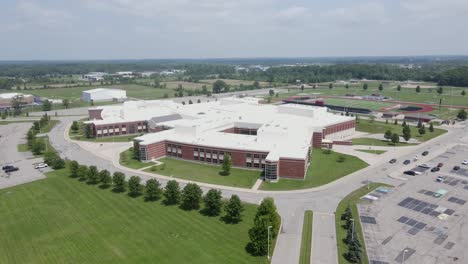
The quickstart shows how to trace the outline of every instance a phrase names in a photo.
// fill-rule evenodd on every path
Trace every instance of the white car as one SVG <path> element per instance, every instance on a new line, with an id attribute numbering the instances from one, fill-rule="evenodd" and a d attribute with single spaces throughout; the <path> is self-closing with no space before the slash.
<path id="1" fill-rule="evenodd" d="M 462 163 L 464 165 L 468 165 L 468 160 L 463 160 Z"/>
<path id="2" fill-rule="evenodd" d="M 48 167 L 48 164 L 44 163 L 40 163 L 40 164 L 35 165 L 34 169 L 35 167 L 35 169 L 39 169 Z"/>
<path id="3" fill-rule="evenodd" d="M 433 167 L 429 164 L 424 163 L 422 164 L 421 164 L 417 167 L 425 168 L 429 168 Z"/>

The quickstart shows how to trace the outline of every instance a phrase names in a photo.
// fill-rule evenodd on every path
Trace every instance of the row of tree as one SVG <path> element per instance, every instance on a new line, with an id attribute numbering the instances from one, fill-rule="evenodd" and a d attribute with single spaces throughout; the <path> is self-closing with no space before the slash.
<path id="1" fill-rule="evenodd" d="M 362 245 L 356 232 L 353 214 L 351 209 L 349 205 L 341 216 L 341 220 L 346 222 L 342 227 L 346 229 L 347 233 L 346 237 L 343 241 L 348 247 L 348 251 L 343 255 L 347 260 L 352 263 L 360 263 L 362 259 Z"/>

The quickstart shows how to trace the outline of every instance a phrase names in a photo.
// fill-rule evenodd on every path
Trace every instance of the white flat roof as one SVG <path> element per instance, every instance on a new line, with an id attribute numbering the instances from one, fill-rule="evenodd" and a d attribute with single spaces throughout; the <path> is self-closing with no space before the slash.
<path id="1" fill-rule="evenodd" d="M 112 88 L 94 88 L 96 89 L 92 89 L 83 91 L 83 92 L 88 93 L 102 92 L 107 91 L 124 91 L 124 90 Z"/>
<path id="2" fill-rule="evenodd" d="M 15 93 L 2 93 L 4 94 L 0 94 L 0 98 L 3 99 L 11 99 L 15 97 L 16 96 L 21 95 L 25 97 L 33 96 L 29 94 Z"/>
<path id="3" fill-rule="evenodd" d="M 103 120 L 88 121 L 97 125 L 146 120 L 158 117 L 178 114 L 181 118 L 162 121 L 155 125 L 174 128 L 169 130 L 147 134 L 137 138 L 141 145 L 148 145 L 157 142 L 167 140 L 181 143 L 199 145 L 210 147 L 268 152 L 267 160 L 276 160 L 280 158 L 303 159 L 307 156 L 313 132 L 320 131 L 327 126 L 353 120 L 353 118 L 329 113 L 327 108 L 294 104 L 280 105 L 273 105 L 259 104 L 257 98 L 223 98 L 218 101 L 205 103 L 182 105 L 169 100 L 141 101 L 129 101 L 119 106 L 108 106 L 96 107 L 102 110 Z M 221 132 L 232 127 L 257 128 L 257 135 L 246 135 Z"/>

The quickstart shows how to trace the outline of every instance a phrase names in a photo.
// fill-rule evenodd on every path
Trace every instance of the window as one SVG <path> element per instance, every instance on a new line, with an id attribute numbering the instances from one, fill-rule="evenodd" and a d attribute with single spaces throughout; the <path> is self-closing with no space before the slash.
<path id="1" fill-rule="evenodd" d="M 246 163 L 247 168 L 248 167 L 252 167 L 252 163 Z"/>
<path id="2" fill-rule="evenodd" d="M 247 153 L 246 156 L 250 158 L 252 155 L 249 153 Z"/>
<path id="3" fill-rule="evenodd" d="M 216 159 L 211 160 L 214 162 L 212 163 L 218 163 L 218 160 Z"/>
<path id="4" fill-rule="evenodd" d="M 265 169 L 265 164 L 263 162 L 261 165 L 262 170 L 263 169 Z"/>
<path id="5" fill-rule="evenodd" d="M 129 134 L 134 134 L 135 132 L 135 125 L 134 124 L 130 124 L 129 127 Z"/>

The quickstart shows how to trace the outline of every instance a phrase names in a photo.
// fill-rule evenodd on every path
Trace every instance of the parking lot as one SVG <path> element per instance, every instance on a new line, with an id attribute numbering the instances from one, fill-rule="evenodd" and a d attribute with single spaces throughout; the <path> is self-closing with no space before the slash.
<path id="1" fill-rule="evenodd" d="M 1 189 L 25 183 L 44 178 L 46 178 L 41 171 L 34 169 L 34 163 L 42 162 L 42 158 L 34 158 L 30 152 L 25 152 L 21 153 L 17 151 L 17 144 L 26 143 L 25 134 L 31 126 L 31 123 L 13 123 L 6 125 L 1 125 L 0 128 L 0 160 L 1 166 L 7 165 L 11 165 L 19 168 L 19 170 L 10 173 L 6 173 L 2 170 L 0 170 L 0 189 Z M 49 169 L 41 169 L 45 171 Z"/>
<path id="2" fill-rule="evenodd" d="M 431 173 L 430 169 L 421 170 L 421 175 L 411 176 L 405 175 L 401 177 L 409 179 L 389 191 L 375 191 L 363 199 L 370 201 L 359 205 L 359 210 L 365 238 L 367 251 L 371 263 L 379 264 L 390 263 L 465 263 L 468 258 L 468 253 L 465 249 L 468 245 L 468 237 L 463 236 L 468 233 L 468 165 L 461 165 L 461 161 L 468 158 L 468 147 L 463 145 L 457 145 L 425 163 L 436 167 L 438 163 L 444 163 L 440 171 Z M 407 168 L 415 168 L 418 162 L 410 164 Z M 461 166 L 458 171 L 452 170 L 454 166 Z M 441 181 L 436 181 L 438 176 L 442 176 Z"/>

